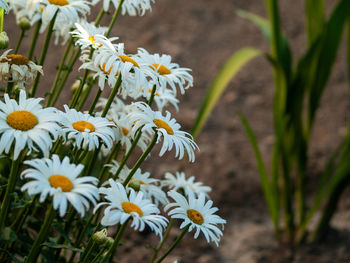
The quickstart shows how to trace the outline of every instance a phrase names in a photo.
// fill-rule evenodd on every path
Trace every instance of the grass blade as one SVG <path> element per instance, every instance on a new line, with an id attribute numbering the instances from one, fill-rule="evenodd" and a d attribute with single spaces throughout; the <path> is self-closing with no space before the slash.
<path id="1" fill-rule="evenodd" d="M 191 133 L 195 138 L 199 133 L 214 107 L 216 103 L 224 91 L 230 81 L 243 66 L 251 60 L 256 57 L 262 54 L 262 51 L 252 48 L 243 48 L 238 51 L 229 58 L 224 65 L 214 80 L 211 86 L 204 99 L 198 114 Z"/>

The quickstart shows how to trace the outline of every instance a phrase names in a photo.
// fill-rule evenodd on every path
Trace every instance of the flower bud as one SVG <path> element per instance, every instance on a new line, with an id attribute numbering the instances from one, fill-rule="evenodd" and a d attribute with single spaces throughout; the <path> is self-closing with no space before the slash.
<path id="1" fill-rule="evenodd" d="M 0 49 L 4 49 L 8 48 L 9 44 L 9 39 L 5 31 L 4 31 L 0 33 Z"/>
<path id="2" fill-rule="evenodd" d="M 80 85 L 81 81 L 79 80 L 74 80 L 76 81 L 72 84 L 71 88 L 71 92 L 74 94 L 78 89 Z"/>
<path id="3" fill-rule="evenodd" d="M 107 242 L 108 237 L 107 234 L 107 229 L 105 228 L 100 231 L 94 233 L 92 237 L 93 240 L 98 243 L 103 244 L 106 242 Z"/>
<path id="4" fill-rule="evenodd" d="M 30 29 L 31 25 L 29 19 L 27 17 L 23 17 L 19 20 L 18 24 L 19 28 L 23 30 L 27 30 Z"/>
<path id="5" fill-rule="evenodd" d="M 140 189 L 140 181 L 136 179 L 132 179 L 129 184 L 128 186 L 138 192 Z"/>

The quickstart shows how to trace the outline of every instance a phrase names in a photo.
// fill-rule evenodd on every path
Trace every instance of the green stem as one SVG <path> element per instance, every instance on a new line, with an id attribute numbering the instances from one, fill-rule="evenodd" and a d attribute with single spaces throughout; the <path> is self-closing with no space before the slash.
<path id="1" fill-rule="evenodd" d="M 92 263 L 97 263 L 98 261 L 98 260 L 102 254 L 108 246 L 106 243 L 105 247 L 104 245 L 102 249 L 101 248 L 99 252 L 92 261 Z"/>
<path id="2" fill-rule="evenodd" d="M 105 35 L 107 37 L 109 37 L 111 31 L 121 10 L 122 5 L 124 1 L 125 0 L 120 0 L 119 4 L 113 15 L 112 19 L 110 23 L 107 31 Z"/>
<path id="3" fill-rule="evenodd" d="M 51 105 L 51 101 L 53 97 L 55 94 L 60 78 L 61 74 L 65 64 L 65 62 L 70 51 L 73 43 L 73 37 L 71 37 L 68 43 L 63 56 L 61 60 L 60 64 L 58 68 L 58 71 L 56 75 L 54 83 L 50 92 L 49 95 L 46 106 L 50 106 Z"/>
<path id="4" fill-rule="evenodd" d="M 101 117 L 105 117 L 107 115 L 108 111 L 109 110 L 112 103 L 120 87 L 122 81 L 121 78 L 121 74 L 119 74 L 118 78 L 114 87 L 113 88 L 111 93 L 105 106 L 103 111 L 101 115 Z"/>
<path id="5" fill-rule="evenodd" d="M 5 226 L 5 222 L 11 202 L 11 196 L 15 189 L 16 184 L 17 182 L 17 178 L 19 173 L 19 169 L 18 169 L 21 162 L 21 158 L 16 159 L 18 160 L 13 160 L 11 166 L 11 168 L 9 176 L 5 194 L 2 203 L 0 213 L 0 232 L 1 234 L 4 226 Z"/>
<path id="6" fill-rule="evenodd" d="M 94 241 L 93 240 L 92 244 L 87 247 L 87 251 L 84 254 L 82 259 L 78 261 L 84 263 L 86 262 L 89 262 L 89 260 L 88 260 L 91 254 L 94 250 L 98 244 Z"/>
<path id="7" fill-rule="evenodd" d="M 158 255 L 159 252 L 163 246 L 169 235 L 170 231 L 171 230 L 173 226 L 174 220 L 175 219 L 171 218 L 168 225 L 165 233 L 163 238 L 162 239 L 160 243 L 154 251 L 152 258 L 150 262 L 151 263 L 153 263 L 156 259 Z"/>
<path id="8" fill-rule="evenodd" d="M 27 263 L 32 263 L 37 261 L 37 258 L 41 250 L 41 245 L 47 238 L 49 229 L 55 217 L 56 213 L 54 209 L 52 204 L 50 204 L 48 209 L 46 213 L 44 221 L 36 238 L 28 255 L 24 262 Z"/>
<path id="9" fill-rule="evenodd" d="M 33 56 L 36 45 L 40 30 L 41 24 L 42 26 L 42 22 L 40 19 L 35 28 L 34 34 L 33 32 L 32 40 L 28 55 L 28 59 L 31 60 Z"/>
<path id="10" fill-rule="evenodd" d="M 125 188 L 127 184 L 128 184 L 132 177 L 135 173 L 138 168 L 139 168 L 142 163 L 146 158 L 151 151 L 155 144 L 156 144 L 158 137 L 158 133 L 156 132 L 151 142 L 148 146 L 144 153 L 141 156 L 136 163 L 132 169 L 129 173 L 126 179 L 124 180 L 123 185 Z"/>
<path id="11" fill-rule="evenodd" d="M 72 101 L 70 108 L 74 108 L 76 105 L 78 101 L 86 81 L 89 73 L 90 71 L 87 69 L 85 69 L 82 81 L 80 83 L 79 87 L 75 93 L 73 98 Z M 91 48 L 89 56 L 89 59 L 91 59 L 93 55 L 95 49 Z"/>
<path id="12" fill-rule="evenodd" d="M 78 49 L 74 55 L 74 51 L 73 50 L 73 54 L 69 61 L 67 69 L 62 79 L 61 83 L 58 84 L 57 92 L 56 93 L 51 103 L 51 105 L 55 105 L 56 102 L 64 87 L 65 83 L 66 83 L 71 71 L 73 70 L 73 67 L 80 54 L 80 48 L 79 51 Z"/>
<path id="13" fill-rule="evenodd" d="M 15 49 L 14 52 L 14 54 L 17 54 L 18 51 L 23 39 L 25 35 L 25 31 L 27 30 L 22 29 L 21 32 L 20 36 Z"/>
<path id="14" fill-rule="evenodd" d="M 98 15 L 95 20 L 95 26 L 98 26 L 99 24 L 102 19 L 102 18 L 105 13 L 103 7 L 102 7 Z"/>
<path id="15" fill-rule="evenodd" d="M 4 9 L 2 8 L 0 8 L 0 32 L 3 32 L 4 18 Z"/>
<path id="16" fill-rule="evenodd" d="M 113 243 L 105 255 L 100 262 L 101 263 L 103 263 L 107 261 L 113 252 L 116 248 L 119 243 L 120 240 L 125 229 L 127 225 L 129 220 L 126 221 L 126 222 L 119 227 L 116 237 Z"/>
<path id="17" fill-rule="evenodd" d="M 88 113 L 91 115 L 93 112 L 99 99 L 102 92 L 101 88 L 100 90 L 99 88 L 98 90 L 95 97 L 93 102 L 90 108 Z"/>
<path id="18" fill-rule="evenodd" d="M 47 53 L 49 46 L 51 38 L 53 31 L 53 29 L 58 12 L 57 10 L 49 25 L 48 30 L 45 41 L 41 56 L 40 58 L 39 65 L 43 66 Z M 34 97 L 36 92 L 37 86 L 38 86 L 41 74 L 39 73 L 38 73 L 31 91 L 30 93 L 30 97 Z"/>
<path id="19" fill-rule="evenodd" d="M 163 261 L 171 252 L 177 245 L 188 231 L 188 230 L 190 226 L 190 224 L 188 224 L 183 230 L 179 236 L 177 238 L 172 244 L 169 248 L 164 254 L 156 263 L 159 263 Z"/>

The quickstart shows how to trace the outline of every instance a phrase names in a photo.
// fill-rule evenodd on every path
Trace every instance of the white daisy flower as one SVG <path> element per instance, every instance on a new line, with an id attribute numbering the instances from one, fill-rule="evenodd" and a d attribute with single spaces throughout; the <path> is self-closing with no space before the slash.
<path id="1" fill-rule="evenodd" d="M 8 13 L 9 9 L 9 6 L 6 0 L 0 0 L 0 8 L 3 8 L 5 11 L 5 13 Z"/>
<path id="2" fill-rule="evenodd" d="M 132 220 L 131 227 L 133 227 L 135 231 L 143 231 L 146 224 L 154 232 L 161 237 L 163 230 L 166 226 L 168 221 L 165 217 L 159 215 L 160 211 L 149 199 L 144 199 L 144 195 L 141 191 L 137 193 L 131 188 L 129 197 L 123 185 L 110 179 L 109 182 L 110 188 L 101 187 L 98 191 L 106 196 L 104 197 L 108 202 L 99 203 L 95 208 L 94 213 L 100 206 L 107 205 L 107 207 L 104 211 L 104 215 L 100 223 L 104 226 L 110 226 L 118 224 L 118 223 L 123 224 L 130 218 Z"/>
<path id="3" fill-rule="evenodd" d="M 55 108 L 42 108 L 39 102 L 44 99 L 40 98 L 31 98 L 27 99 L 25 91 L 21 90 L 18 103 L 13 99 L 9 98 L 8 94 L 4 95 L 5 102 L 0 101 L 0 153 L 4 152 L 8 154 L 13 146 L 13 159 L 16 160 L 23 149 L 28 148 L 28 155 L 33 151 L 31 150 L 38 151 L 38 147 L 45 157 L 47 156 L 54 140 L 58 137 L 58 131 L 61 127 L 55 122 L 59 121 L 59 115 Z"/>
<path id="4" fill-rule="evenodd" d="M 101 46 L 102 46 L 101 41 L 106 39 L 104 35 L 107 29 L 106 27 L 97 27 L 92 23 L 88 23 L 87 21 L 83 20 L 79 23 L 75 23 L 75 25 L 76 29 L 73 31 L 69 33 L 71 33 L 73 37 L 78 38 L 78 40 L 74 43 L 77 45 L 81 46 L 81 49 L 85 49 L 89 47 L 97 48 Z"/>
<path id="5" fill-rule="evenodd" d="M 154 75 L 157 79 L 157 85 L 161 88 L 166 88 L 168 84 L 172 89 L 176 95 L 176 86 L 180 87 L 181 94 L 184 94 L 186 89 L 193 86 L 193 78 L 190 73 L 191 69 L 187 68 L 181 68 L 178 64 L 170 62 L 172 59 L 170 55 L 149 54 L 145 49 L 139 47 L 138 51 L 138 55 L 143 62 L 142 66 L 146 66 L 148 70 L 148 76 L 154 78 Z"/>
<path id="6" fill-rule="evenodd" d="M 148 172 L 143 173 L 139 167 L 131 179 L 128 184 L 129 188 L 133 186 L 133 189 L 137 188 L 144 193 L 145 198 L 155 201 L 153 202 L 158 206 L 159 202 L 163 205 L 167 204 L 168 200 L 165 193 L 161 189 L 158 185 L 160 180 L 154 178 L 150 178 L 150 173 Z M 124 166 L 119 175 L 117 181 L 123 183 L 129 174 L 131 170 L 125 166 Z M 119 163 L 113 159 L 113 164 L 108 165 L 110 168 L 110 174 L 115 175 L 119 167 Z"/>
<path id="7" fill-rule="evenodd" d="M 218 208 L 212 206 L 213 202 L 210 200 L 205 203 L 205 195 L 201 193 L 197 199 L 194 194 L 191 190 L 188 194 L 188 200 L 182 195 L 171 189 L 167 194 L 176 201 L 165 206 L 164 210 L 173 209 L 167 213 L 173 218 L 180 219 L 184 220 L 180 226 L 180 230 L 181 229 L 189 225 L 189 233 L 194 229 L 196 230 L 194 237 L 196 239 L 202 231 L 208 243 L 213 240 L 217 246 L 220 239 L 223 234 L 221 230 L 216 226 L 219 224 L 223 225 L 226 224 L 226 220 L 222 219 L 220 216 L 213 214 L 218 211 Z"/>
<path id="8" fill-rule="evenodd" d="M 94 117 L 88 114 L 85 114 L 81 112 L 77 112 L 75 109 L 71 109 L 66 105 L 64 105 L 65 113 L 62 113 L 62 118 L 61 122 L 62 128 L 62 133 L 67 134 L 67 138 L 70 139 L 74 138 L 77 146 L 80 148 L 84 148 L 88 147 L 89 152 L 90 151 L 98 147 L 101 141 L 109 150 L 112 146 L 113 142 L 115 139 L 114 133 L 112 127 L 116 125 L 105 118 L 99 117 Z"/>
<path id="9" fill-rule="evenodd" d="M 34 24 L 41 19 L 41 17 L 40 0 L 9 0 L 9 3 L 10 7 L 13 11 L 15 13 L 16 19 L 17 24 L 20 23 L 21 19 L 25 18 L 29 20 L 31 26 L 32 25 Z"/>
<path id="10" fill-rule="evenodd" d="M 138 57 L 133 55 L 126 55 L 124 51 L 124 44 L 120 43 L 115 45 L 110 41 L 104 41 L 102 46 L 94 53 L 92 60 L 87 59 L 87 64 L 84 63 L 80 68 L 88 68 L 95 71 L 102 80 L 98 80 L 100 89 L 102 85 L 107 79 L 109 85 L 113 88 L 120 73 L 121 74 L 122 82 L 121 88 L 118 93 L 124 97 L 128 96 L 135 97 L 139 96 L 141 88 L 148 84 L 145 73 L 148 69 L 139 66 L 140 61 Z M 100 70 L 96 70 L 97 67 Z"/>
<path id="11" fill-rule="evenodd" d="M 84 168 L 82 164 L 77 165 L 69 163 L 69 159 L 67 156 L 61 161 L 57 155 L 53 155 L 51 159 L 36 159 L 23 162 L 27 165 L 33 167 L 23 171 L 21 177 L 27 179 L 33 179 L 29 182 L 28 182 L 22 186 L 21 191 L 28 191 L 29 195 L 41 194 L 39 201 L 42 202 L 46 199 L 48 195 L 52 196 L 54 209 L 59 211 L 60 217 L 64 216 L 67 210 L 68 202 L 70 202 L 78 213 L 83 216 L 90 206 L 89 201 L 96 205 L 96 201 L 99 200 L 98 188 L 95 186 L 98 182 L 97 178 L 90 176 L 78 177 Z"/>
<path id="12" fill-rule="evenodd" d="M 156 104 L 158 111 L 162 112 L 164 108 L 165 107 L 169 104 L 170 104 L 175 107 L 176 111 L 178 111 L 178 105 L 179 101 L 176 97 L 175 93 L 171 90 L 166 88 L 162 89 L 157 89 L 155 92 L 154 97 L 154 101 Z M 153 84 L 151 81 L 148 89 L 141 89 L 142 95 L 142 96 L 148 100 L 150 99 L 153 89 Z"/>
<path id="13" fill-rule="evenodd" d="M 197 145 L 193 140 L 192 136 L 188 133 L 180 130 L 181 126 L 177 123 L 175 119 L 171 117 L 170 113 L 167 111 L 164 117 L 161 112 L 157 111 L 153 111 L 146 103 L 141 102 L 137 102 L 132 105 L 139 109 L 138 111 L 134 111 L 129 114 L 131 121 L 136 123 L 133 128 L 133 132 L 135 132 L 142 127 L 142 131 L 152 134 L 155 130 L 159 136 L 157 144 L 159 142 L 161 137 L 163 137 L 163 144 L 159 155 L 162 156 L 166 151 L 170 151 L 174 146 L 176 150 L 175 157 L 182 159 L 186 150 L 190 161 L 194 163 L 195 157 L 194 149 L 199 149 Z"/>
<path id="14" fill-rule="evenodd" d="M 131 16 L 135 16 L 138 15 L 143 16 L 147 10 L 151 10 L 151 3 L 154 3 L 155 0 L 125 0 L 122 5 L 122 14 L 125 15 L 126 13 Z M 103 0 L 103 7 L 105 12 L 109 11 L 110 2 L 112 2 L 115 8 L 117 8 L 119 4 L 120 0 Z"/>
<path id="15" fill-rule="evenodd" d="M 198 197 L 200 194 L 204 194 L 208 199 L 209 197 L 208 193 L 211 192 L 211 188 L 209 186 L 205 186 L 202 182 L 195 182 L 195 178 L 194 176 L 190 176 L 190 177 L 186 179 L 186 176 L 184 172 L 178 172 L 174 175 L 168 172 L 165 174 L 165 178 L 161 183 L 162 187 L 168 187 L 173 190 L 177 191 L 181 188 L 183 190 L 186 196 L 187 196 L 190 191 L 194 192 Z"/>
<path id="16" fill-rule="evenodd" d="M 44 5 L 42 13 L 42 23 L 41 32 L 43 32 L 46 28 L 53 18 L 56 12 L 58 11 L 56 24 L 57 22 L 66 24 L 72 25 L 79 20 L 79 14 L 83 17 L 88 13 L 89 13 L 90 9 L 89 5 L 92 3 L 86 0 L 41 0 L 41 3 Z"/>
<path id="17" fill-rule="evenodd" d="M 0 57 L 0 80 L 9 81 L 14 82 L 18 84 L 19 88 L 25 88 L 25 84 L 31 85 L 35 78 L 38 73 L 43 74 L 42 66 L 38 65 L 31 61 L 26 57 L 22 55 L 18 54 L 7 54 L 12 50 L 10 49 L 3 53 Z"/>

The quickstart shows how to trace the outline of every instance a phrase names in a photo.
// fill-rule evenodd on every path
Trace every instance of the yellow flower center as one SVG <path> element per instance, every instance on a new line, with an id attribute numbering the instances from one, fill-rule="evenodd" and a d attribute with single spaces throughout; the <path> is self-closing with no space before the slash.
<path id="1" fill-rule="evenodd" d="M 69 4 L 68 0 L 48 0 L 49 3 L 54 5 L 63 6 L 67 5 Z"/>
<path id="2" fill-rule="evenodd" d="M 77 121 L 72 124 L 73 128 L 81 132 L 83 132 L 87 129 L 90 131 L 88 132 L 93 132 L 95 131 L 95 127 L 92 123 L 85 121 Z"/>
<path id="3" fill-rule="evenodd" d="M 122 133 L 123 131 L 124 136 L 127 136 L 129 134 L 129 130 L 124 127 L 121 127 Z"/>
<path id="4" fill-rule="evenodd" d="M 73 188 L 73 184 L 70 179 L 65 176 L 61 175 L 55 175 L 57 174 L 50 176 L 49 181 L 50 185 L 55 188 L 61 188 L 63 192 L 68 192 L 72 190 Z"/>
<path id="5" fill-rule="evenodd" d="M 30 61 L 28 58 L 22 55 L 18 54 L 10 54 L 5 56 L 9 59 L 11 59 L 8 61 L 2 58 L 1 62 L 6 62 L 10 64 L 11 65 L 15 64 L 18 65 L 28 65 Z"/>
<path id="6" fill-rule="evenodd" d="M 125 213 L 129 213 L 129 214 L 133 212 L 139 213 L 138 214 L 141 218 L 143 215 L 143 213 L 141 209 L 135 204 L 131 202 L 124 202 L 121 204 L 123 209 Z"/>
<path id="7" fill-rule="evenodd" d="M 187 209 L 187 215 L 190 220 L 195 223 L 199 225 L 202 225 L 204 221 L 204 219 L 202 215 L 202 214 L 197 211 L 193 209 L 189 209 L 188 211 Z"/>
<path id="8" fill-rule="evenodd" d="M 90 42 L 94 43 L 95 41 L 95 37 L 93 36 L 89 36 L 88 39 Z"/>
<path id="9" fill-rule="evenodd" d="M 173 129 L 164 121 L 159 119 L 154 119 L 153 122 L 158 128 L 162 128 L 166 130 L 166 131 L 169 135 L 173 135 L 174 133 Z"/>
<path id="10" fill-rule="evenodd" d="M 7 124 L 13 128 L 19 130 L 26 131 L 31 129 L 38 124 L 38 120 L 36 116 L 32 113 L 24 110 L 19 110 L 21 111 L 15 111 L 7 115 Z"/>
<path id="11" fill-rule="evenodd" d="M 150 67 L 155 71 L 156 71 L 161 75 L 166 75 L 171 73 L 171 72 L 168 68 L 163 65 L 156 64 L 152 64 Z"/>
<path id="12" fill-rule="evenodd" d="M 137 62 L 133 59 L 125 55 L 119 55 L 119 59 L 120 57 L 121 59 L 125 64 L 125 62 L 129 62 L 133 64 L 135 67 L 139 68 L 139 66 Z"/>

